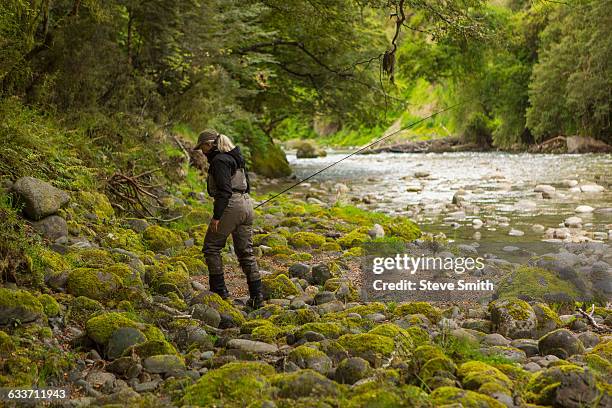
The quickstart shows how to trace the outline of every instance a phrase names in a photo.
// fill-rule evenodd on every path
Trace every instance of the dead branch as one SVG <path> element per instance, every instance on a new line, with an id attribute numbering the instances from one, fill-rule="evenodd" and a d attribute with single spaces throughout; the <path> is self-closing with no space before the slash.
<path id="1" fill-rule="evenodd" d="M 586 311 L 581 308 L 578 308 L 578 310 L 582 316 L 586 318 L 591 325 L 597 330 L 595 331 L 604 332 L 609 332 L 610 330 L 611 329 L 596 322 L 593 316 L 595 310 L 595 306 L 596 305 L 592 304 L 591 311 L 587 313 Z"/>

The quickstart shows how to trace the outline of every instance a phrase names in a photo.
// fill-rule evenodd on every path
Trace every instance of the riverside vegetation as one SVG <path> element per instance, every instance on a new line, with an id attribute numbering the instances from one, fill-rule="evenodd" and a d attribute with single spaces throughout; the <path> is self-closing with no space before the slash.
<path id="1" fill-rule="evenodd" d="M 74 145 L 53 142 L 65 137 L 51 122 L 31 112 L 25 117 L 13 115 L 10 122 L 28 128 L 28 138 L 14 138 L 2 151 L 19 151 L 24 159 L 13 163 L 11 177 L 4 178 L 1 206 L 0 384 L 5 387 L 64 386 L 71 388 L 70 406 L 383 407 L 434 407 L 607 406 L 611 405 L 612 339 L 609 330 L 612 314 L 602 301 L 607 289 L 595 276 L 582 276 L 556 259 L 538 258 L 520 267 L 498 259 L 488 260 L 485 275 L 498 283 L 497 299 L 463 302 L 367 302 L 361 301 L 359 265 L 364 243 L 376 241 L 398 250 L 436 251 L 458 257 L 465 248 L 455 247 L 422 231 L 407 218 L 391 216 L 329 201 L 313 187 L 278 199 L 257 210 L 255 243 L 267 301 L 262 309 L 251 311 L 245 308 L 244 283 L 230 247 L 224 254 L 234 301 L 225 301 L 206 289 L 206 268 L 200 248 L 211 213 L 211 201 L 203 195 L 200 170 L 186 160 L 173 160 L 164 153 L 183 145 L 188 155 L 190 139 L 159 131 L 154 171 L 139 179 L 139 189 L 154 185 L 156 216 L 131 216 L 108 198 L 113 195 L 95 175 L 103 169 L 84 162 Z M 589 262 L 610 263 L 608 246 L 594 244 L 576 249 Z M 575 310 L 586 293 L 590 304 L 599 304 L 588 318 Z M 253 175 L 255 190 L 272 181 Z M 321 192 L 342 188 L 322 183 Z"/>
<path id="2" fill-rule="evenodd" d="M 282 197 L 257 210 L 255 244 L 264 279 L 266 306 L 253 312 L 244 307 L 245 284 L 230 246 L 223 252 L 233 299 L 226 302 L 207 290 L 207 270 L 200 250 L 212 209 L 202 181 L 207 166 L 203 157 L 191 149 L 196 136 L 192 130 L 211 126 L 235 138 L 247 156 L 255 191 L 279 186 L 275 178 L 292 173 L 284 154 L 272 137 L 296 136 L 313 121 L 344 125 L 334 137 L 345 145 L 386 127 L 387 113 L 402 115 L 401 99 L 409 93 L 418 99 L 429 93 L 429 80 L 453 91 L 458 83 L 487 85 L 486 89 L 469 88 L 484 98 L 460 113 L 479 135 L 499 146 L 531 141 L 524 128 L 529 78 L 538 99 L 527 119 L 537 138 L 578 133 L 600 138 L 609 134 L 607 50 L 605 2 L 575 2 L 580 7 L 512 1 L 502 6 L 479 0 L 331 2 L 303 1 L 36 1 L 8 0 L 0 10 L 0 387 L 69 387 L 72 396 L 65 406 L 134 407 L 162 406 L 285 407 L 526 407 L 611 407 L 612 312 L 606 305 L 610 290 L 610 248 L 601 242 L 570 246 L 559 257 L 536 257 L 521 266 L 490 258 L 483 273 L 497 284 L 496 296 L 467 302 L 366 302 L 361 298 L 359 268 L 365 245 L 373 241 L 394 249 L 474 256 L 475 248 L 455 246 L 425 231 L 405 216 L 392 216 L 339 203 L 334 198 L 344 187 L 324 182 Z M 392 77 L 399 91 L 381 92 L 379 85 Z M 484 80 L 501 78 L 507 98 L 496 98 L 499 82 Z M 463 64 L 473 50 L 480 69 Z M 418 68 L 440 66 L 428 76 Z M 470 82 L 460 80 L 465 73 L 476 73 Z M 452 123 L 441 117 L 437 130 Z M 386 61 L 382 76 L 376 61 Z M 573 74 L 557 65 L 576 67 Z M 321 154 L 308 148 L 305 156 Z"/>

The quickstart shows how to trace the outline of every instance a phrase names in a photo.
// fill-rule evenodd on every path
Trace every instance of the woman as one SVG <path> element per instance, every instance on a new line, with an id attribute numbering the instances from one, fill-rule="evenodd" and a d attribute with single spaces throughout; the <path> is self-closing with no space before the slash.
<path id="1" fill-rule="evenodd" d="M 253 214 L 253 206 L 249 195 L 250 185 L 244 159 L 241 154 L 239 147 L 235 146 L 230 139 L 214 130 L 205 130 L 200 135 L 195 149 L 200 149 L 206 156 L 209 163 L 207 182 L 207 190 L 209 195 L 214 198 L 213 218 L 210 223 L 205 237 L 203 250 L 208 267 L 210 290 L 225 299 L 229 296 L 224 279 L 221 251 L 224 247 L 228 236 L 232 235 L 235 251 L 242 269 L 246 276 L 250 295 L 249 306 L 255 309 L 263 305 L 262 285 L 257 263 L 253 251 L 252 236 Z"/>

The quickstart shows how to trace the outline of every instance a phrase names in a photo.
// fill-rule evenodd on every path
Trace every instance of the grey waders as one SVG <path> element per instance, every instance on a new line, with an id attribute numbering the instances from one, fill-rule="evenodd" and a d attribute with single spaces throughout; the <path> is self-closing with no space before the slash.
<path id="1" fill-rule="evenodd" d="M 232 195 L 219 221 L 217 230 L 213 232 L 209 226 L 205 237 L 203 250 L 208 268 L 209 274 L 210 290 L 218 294 L 224 299 L 230 296 L 225 284 L 221 251 L 225 246 L 228 236 L 232 235 L 235 252 L 242 270 L 246 276 L 250 295 L 249 306 L 256 308 L 262 307 L 263 301 L 261 278 L 253 251 L 252 233 L 253 223 L 253 206 L 249 194 L 245 192 L 247 188 L 247 183 L 244 168 L 238 168 L 231 179 Z M 209 191 L 214 198 L 216 191 L 214 179 L 209 173 L 208 180 Z"/>

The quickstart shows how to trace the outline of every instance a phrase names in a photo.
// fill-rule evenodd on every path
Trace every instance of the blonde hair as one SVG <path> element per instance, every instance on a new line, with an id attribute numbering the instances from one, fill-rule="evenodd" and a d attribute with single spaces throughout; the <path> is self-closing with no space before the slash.
<path id="1" fill-rule="evenodd" d="M 218 150 L 223 153 L 226 153 L 230 151 L 235 148 L 235 146 L 232 141 L 229 137 L 223 134 L 218 133 L 218 137 L 216 142 Z"/>

